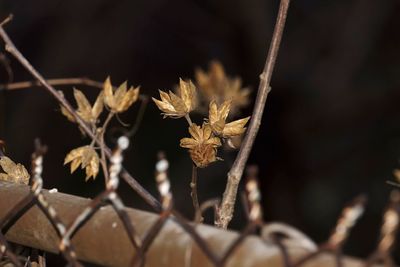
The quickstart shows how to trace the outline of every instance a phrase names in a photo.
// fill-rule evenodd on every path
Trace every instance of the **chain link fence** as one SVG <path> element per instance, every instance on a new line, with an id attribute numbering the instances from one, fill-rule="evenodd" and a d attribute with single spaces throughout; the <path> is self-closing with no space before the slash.
<path id="1" fill-rule="evenodd" d="M 15 231 L 10 239 L 18 241 L 18 235 L 26 235 L 24 228 L 43 228 L 44 235 L 32 236 L 32 248 L 43 248 L 43 244 L 55 242 L 57 247 L 48 250 L 52 252 L 60 252 L 70 266 L 83 266 L 81 259 L 102 265 L 119 266 L 162 266 L 166 263 L 170 266 L 274 266 L 296 267 L 305 266 L 329 266 L 327 265 L 309 265 L 321 256 L 331 255 L 331 266 L 373 266 L 377 263 L 382 263 L 386 266 L 396 266 L 392 259 L 391 254 L 399 222 L 400 194 L 396 191 L 392 192 L 389 203 L 384 213 L 380 236 L 376 250 L 364 261 L 352 260 L 342 255 L 342 248 L 352 228 L 363 213 L 366 202 L 365 196 L 359 196 L 344 208 L 332 233 L 327 242 L 319 246 L 299 231 L 289 226 L 278 223 L 265 223 L 262 219 L 261 209 L 255 171 L 248 171 L 247 178 L 246 191 L 243 195 L 248 219 L 247 225 L 240 234 L 233 234 L 228 231 L 218 230 L 195 223 L 205 210 L 214 207 L 218 204 L 218 199 L 204 202 L 194 221 L 184 218 L 173 206 L 173 197 L 169 189 L 168 170 L 168 160 L 161 156 L 156 166 L 156 180 L 160 194 L 161 212 L 157 215 L 136 215 L 132 217 L 132 209 L 126 207 L 117 193 L 120 172 L 122 168 L 122 153 L 129 143 L 127 138 L 121 137 L 110 161 L 110 177 L 105 190 L 92 200 L 76 201 L 77 197 L 60 194 L 53 194 L 42 188 L 42 163 L 45 150 L 43 146 L 37 145 L 36 150 L 32 157 L 32 183 L 30 187 L 0 182 L 1 213 L 0 222 L 0 258 L 3 265 L 12 266 L 34 266 L 33 261 L 40 266 L 45 266 L 45 258 L 42 252 L 33 249 L 29 255 L 22 255 L 20 246 L 16 246 L 7 241 L 10 230 L 34 207 L 39 208 L 53 229 L 48 229 L 43 222 L 36 226 L 34 221 L 38 215 L 32 216 Z M 75 241 L 75 236 L 88 224 L 92 227 L 96 223 L 100 223 L 112 214 L 111 208 L 120 220 L 117 228 L 117 221 L 103 225 L 100 233 L 91 232 L 82 239 Z M 110 248 L 119 245 L 113 236 L 118 238 L 123 244 L 121 235 L 125 235 L 134 252 L 128 253 L 125 247 Z M 109 242 L 109 252 L 96 247 L 96 243 L 99 238 Z M 115 253 L 119 257 L 113 262 L 101 260 L 108 253 Z M 90 219 L 105 210 L 109 211 L 95 222 Z M 152 246 L 157 246 L 157 252 L 152 252 L 150 260 L 148 253 Z M 65 210 L 69 210 L 69 224 L 65 223 Z M 183 237 L 187 238 L 185 245 L 179 244 Z M 46 236 L 46 231 L 55 233 L 56 237 L 50 235 Z M 82 248 L 80 242 L 91 244 Z M 180 258 L 185 264 L 177 263 Z M 57 195 L 65 196 L 58 199 Z M 168 254 L 163 253 L 164 247 Z M 150 222 L 146 216 L 151 216 Z M 175 265 L 169 265 L 175 260 Z M 258 258 L 261 250 L 262 257 Z M 122 258 L 130 260 L 121 261 Z M 197 252 L 198 258 L 194 257 Z"/>

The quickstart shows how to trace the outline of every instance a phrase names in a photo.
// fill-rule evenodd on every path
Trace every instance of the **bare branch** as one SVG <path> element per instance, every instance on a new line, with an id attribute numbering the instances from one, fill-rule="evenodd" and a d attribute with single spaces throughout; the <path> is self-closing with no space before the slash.
<path id="1" fill-rule="evenodd" d="M 8 23 L 13 19 L 13 15 L 11 14 L 5 18 L 1 23 L 0 21 L 0 27 L 2 27 Z"/>
<path id="2" fill-rule="evenodd" d="M 71 85 L 84 85 L 93 87 L 101 89 L 103 88 L 103 83 L 87 78 L 83 77 L 81 78 L 66 78 L 50 79 L 46 80 L 47 83 L 52 86 Z M 0 85 L 0 90 L 15 90 L 28 88 L 36 86 L 42 86 L 42 83 L 39 81 L 21 81 L 23 82 L 19 82 L 4 84 Z"/>
<path id="3" fill-rule="evenodd" d="M 62 94 L 59 94 L 55 88 L 46 81 L 43 77 L 30 63 L 19 51 L 11 40 L 8 35 L 0 24 L 0 36 L 5 43 L 5 47 L 6 51 L 16 58 L 27 71 L 47 90 L 50 94 L 54 96 L 59 103 L 63 106 L 72 114 L 76 121 L 83 130 L 87 133 L 89 137 L 93 140 L 99 145 L 101 145 L 101 140 L 92 132 L 90 128 L 75 111 L 72 107 L 70 103 L 64 98 Z M 146 190 L 123 168 L 121 175 L 122 178 L 149 204 L 158 211 L 160 210 L 160 203 Z M 110 158 L 111 156 L 111 150 L 105 146 L 105 152 L 107 157 Z"/>
<path id="4" fill-rule="evenodd" d="M 268 94 L 271 90 L 270 83 L 271 78 L 274 68 L 286 20 L 290 0 L 281 0 L 273 35 L 263 72 L 260 76 L 260 82 L 256 100 L 251 119 L 250 124 L 242 145 L 235 161 L 228 174 L 228 179 L 221 206 L 219 207 L 218 216 L 216 223 L 218 227 L 226 229 L 233 216 L 234 208 L 238 187 L 240 181 L 247 161 L 255 139 L 257 135 L 260 126 L 263 113 Z"/>

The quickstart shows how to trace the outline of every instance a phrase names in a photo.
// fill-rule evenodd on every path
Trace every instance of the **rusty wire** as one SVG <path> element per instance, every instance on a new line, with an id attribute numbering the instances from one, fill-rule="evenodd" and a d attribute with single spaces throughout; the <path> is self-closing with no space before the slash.
<path id="1" fill-rule="evenodd" d="M 158 218 L 142 237 L 136 232 L 134 224 L 127 215 L 125 206 L 117 193 L 120 172 L 122 168 L 123 152 L 129 145 L 129 139 L 123 136 L 118 139 L 117 145 L 112 154 L 109 170 L 110 177 L 105 190 L 92 200 L 86 208 L 68 225 L 64 225 L 57 214 L 57 212 L 49 203 L 42 192 L 43 182 L 42 178 L 43 160 L 46 148 L 37 141 L 32 158 L 32 174 L 31 189 L 28 195 L 16 204 L 0 221 L 0 260 L 6 261 L 18 266 L 24 266 L 30 259 L 13 252 L 12 247 L 6 240 L 5 235 L 15 222 L 20 218 L 33 206 L 38 206 L 43 212 L 56 232 L 59 239 L 59 250 L 70 266 L 84 266 L 79 260 L 71 241 L 75 235 L 100 208 L 106 205 L 110 205 L 118 215 L 129 239 L 136 251 L 135 255 L 132 259 L 130 266 L 145 266 L 146 253 L 168 219 L 175 221 L 192 239 L 213 265 L 220 267 L 225 266 L 230 257 L 244 241 L 249 236 L 260 230 L 262 239 L 267 244 L 273 243 L 280 249 L 285 267 L 300 267 L 324 252 L 330 252 L 336 258 L 336 266 L 342 267 L 342 248 L 348 237 L 351 230 L 364 211 L 366 200 L 365 196 L 359 196 L 343 209 L 342 213 L 327 242 L 317 247 L 306 235 L 291 227 L 280 223 L 265 223 L 262 218 L 261 198 L 257 181 L 258 172 L 256 166 L 249 166 L 246 172 L 247 179 L 244 201 L 245 208 L 248 219 L 248 224 L 241 233 L 227 248 L 223 254 L 214 252 L 196 230 L 196 224 L 184 218 L 178 211 L 173 208 L 173 196 L 170 190 L 170 184 L 168 176 L 169 163 L 164 153 L 159 153 L 156 165 L 155 176 L 162 204 L 162 209 Z M 399 192 L 393 191 L 387 208 L 384 215 L 379 242 L 376 250 L 365 263 L 366 267 L 378 262 L 382 262 L 387 266 L 395 266 L 391 254 L 399 224 L 399 217 L 400 197 Z M 289 247 L 297 246 L 308 252 L 298 260 L 291 259 L 287 249 Z M 207 209 L 216 207 L 219 202 L 218 198 L 203 202 L 199 213 L 194 216 L 198 217 Z"/>

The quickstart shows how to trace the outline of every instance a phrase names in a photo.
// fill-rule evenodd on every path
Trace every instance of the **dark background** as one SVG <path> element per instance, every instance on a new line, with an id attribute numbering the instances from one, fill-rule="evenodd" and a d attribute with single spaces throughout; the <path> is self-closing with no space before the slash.
<path id="1" fill-rule="evenodd" d="M 266 221 L 281 221 L 294 225 L 318 242 L 325 240 L 334 225 L 342 207 L 359 193 L 366 193 L 370 199 L 366 213 L 354 230 L 344 252 L 363 257 L 373 250 L 378 236 L 382 213 L 391 189 L 384 181 L 393 180 L 392 170 L 397 167 L 400 148 L 399 105 L 400 96 L 399 27 L 400 1 L 346 0 L 336 1 L 298 0 L 291 3 L 286 29 L 272 82 L 272 86 L 261 128 L 249 161 L 259 166 L 265 216 Z M 157 89 L 171 89 L 180 77 L 193 78 L 195 67 L 206 68 L 210 60 L 217 59 L 225 65 L 228 74 L 242 76 L 245 85 L 256 89 L 265 58 L 279 1 L 254 0 L 230 1 L 186 1 L 182 0 L 130 1 L 33 1 L 1 0 L 0 5 L 0 19 L 14 13 L 14 20 L 5 27 L 7 31 L 23 53 L 46 78 L 77 77 L 86 76 L 102 82 L 110 74 L 115 84 L 127 80 L 133 84 L 142 86 L 142 93 L 152 96 L 157 96 Z M 102 178 L 85 183 L 81 171 L 69 176 L 69 169 L 62 166 L 64 155 L 73 148 L 88 143 L 88 139 L 82 139 L 75 125 L 66 121 L 60 114 L 56 101 L 42 87 L 1 93 L 0 138 L 7 142 L 7 153 L 15 160 L 28 166 L 34 138 L 39 136 L 49 147 L 44 170 L 45 187 L 92 198 L 103 189 Z M 183 120 L 163 120 L 154 104 L 150 103 L 140 130 L 133 140 L 125 162 L 128 169 L 150 192 L 157 194 L 153 176 L 157 150 L 165 150 L 171 165 L 170 174 L 178 208 L 190 217 L 191 206 L 189 183 L 191 167 L 187 152 L 179 147 L 179 139 L 187 135 L 186 125 Z M 234 155 L 224 155 L 226 160 L 200 172 L 200 200 L 221 196 L 224 188 L 225 174 Z M 136 208 L 151 209 L 122 183 L 121 193 L 128 204 Z M 15 81 L 30 80 L 30 75 L 14 60 L 10 59 Z M 121 116 L 122 121 L 133 124 L 138 108 L 137 104 L 133 109 Z M 238 212 L 232 228 L 240 229 L 245 223 L 242 213 Z M 80 86 L 93 100 L 97 90 Z M 72 100 L 71 87 L 63 87 L 65 95 Z M 7 81 L 6 71 L 1 67 L 2 84 Z M 243 111 L 243 115 L 251 115 L 251 107 Z"/>

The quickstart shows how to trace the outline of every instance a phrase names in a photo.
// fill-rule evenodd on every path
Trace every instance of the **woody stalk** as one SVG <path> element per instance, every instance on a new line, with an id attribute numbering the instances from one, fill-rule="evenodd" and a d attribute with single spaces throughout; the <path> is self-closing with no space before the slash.
<path id="1" fill-rule="evenodd" d="M 218 227 L 226 229 L 233 216 L 234 208 L 239 184 L 246 164 L 260 126 L 263 113 L 268 94 L 271 90 L 270 83 L 276 60 L 280 45 L 285 24 L 290 0 L 281 0 L 280 2 L 278 14 L 269 50 L 263 71 L 260 75 L 260 81 L 257 96 L 250 123 L 246 134 L 238 154 L 229 172 L 225 190 L 221 204 L 218 208 L 215 224 Z"/>

